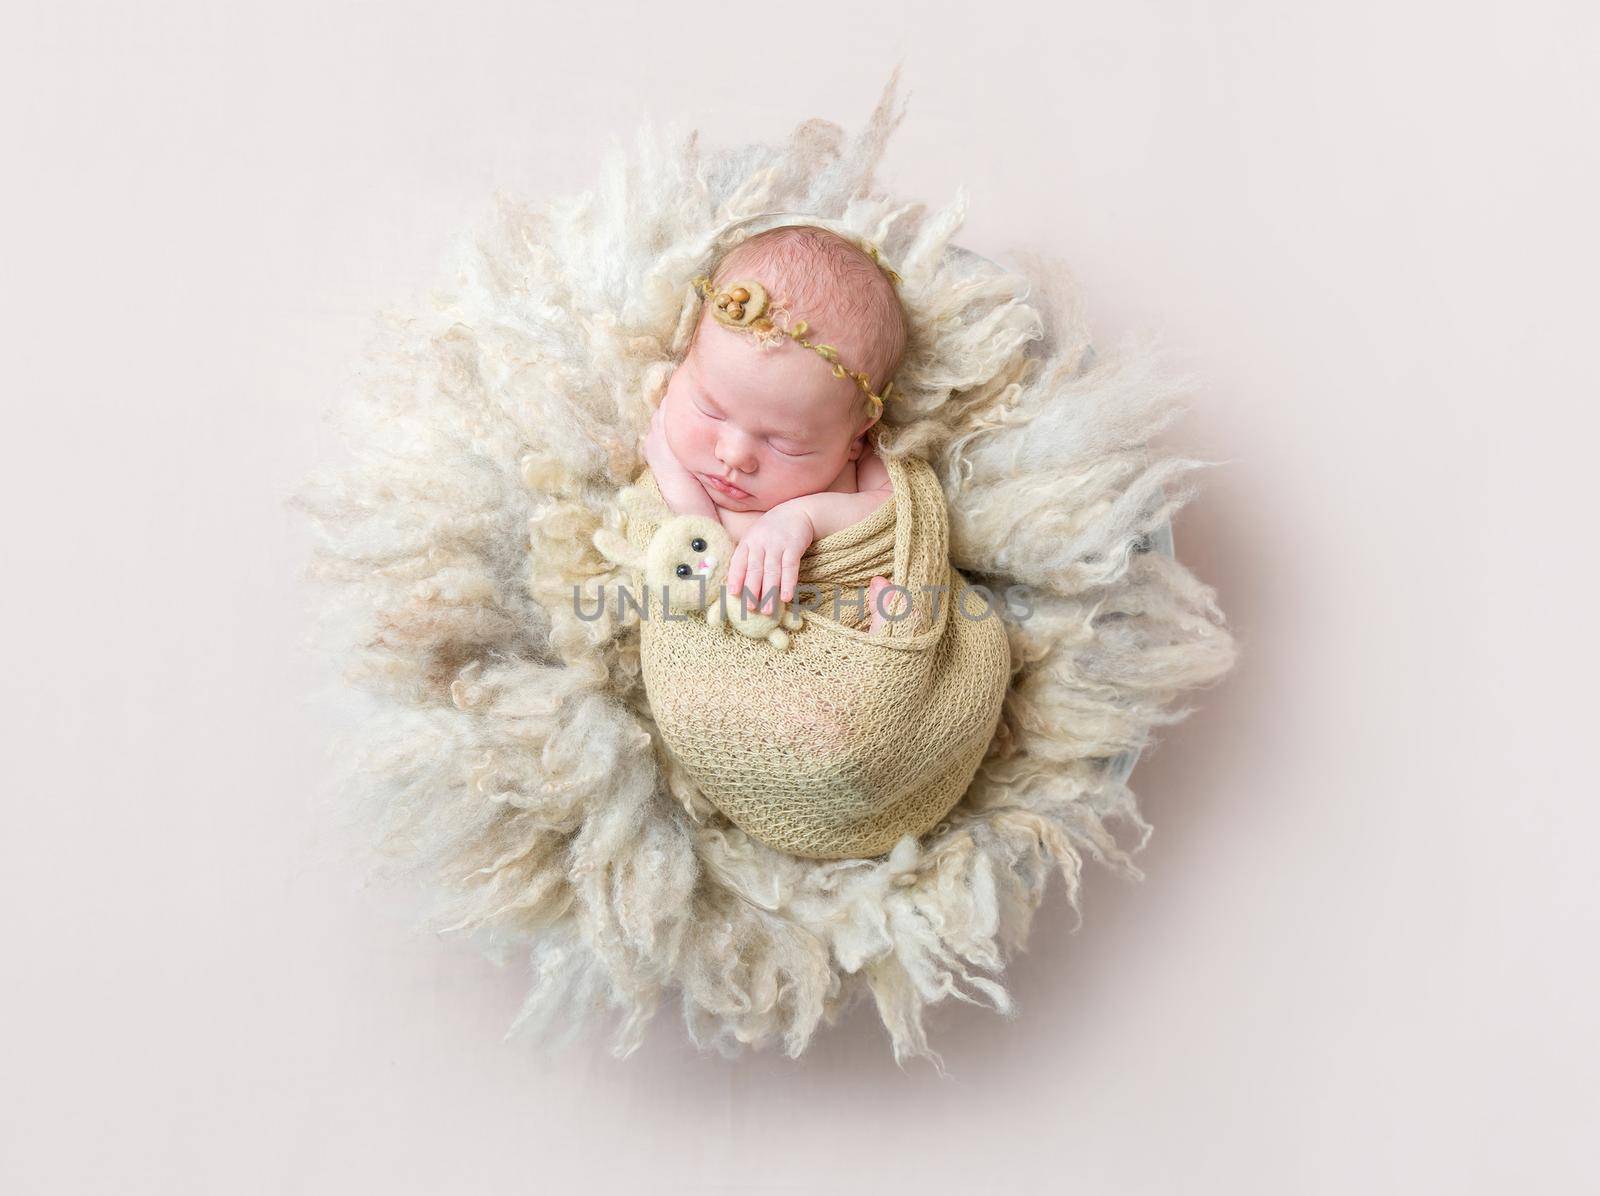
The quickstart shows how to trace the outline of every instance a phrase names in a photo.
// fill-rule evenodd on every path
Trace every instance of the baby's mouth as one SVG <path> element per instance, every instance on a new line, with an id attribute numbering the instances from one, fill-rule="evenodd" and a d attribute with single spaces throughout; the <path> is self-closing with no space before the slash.
<path id="1" fill-rule="evenodd" d="M 721 492 L 732 498 L 739 499 L 751 497 L 751 493 L 714 475 L 702 475 L 706 480 Z"/>

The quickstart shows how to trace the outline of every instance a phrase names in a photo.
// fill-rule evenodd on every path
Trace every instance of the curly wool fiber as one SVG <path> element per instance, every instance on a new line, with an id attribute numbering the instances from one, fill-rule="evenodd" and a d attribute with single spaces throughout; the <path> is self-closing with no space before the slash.
<path id="1" fill-rule="evenodd" d="M 597 189 L 537 208 L 502 197 L 495 218 L 462 242 L 452 287 L 415 315 L 390 317 L 365 372 L 337 413 L 355 460 L 312 476 L 297 497 L 317 531 L 311 574 L 328 584 L 321 639 L 367 707 L 341 749 L 347 793 L 375 822 L 387 857 L 424 880 L 438 927 L 473 933 L 497 953 L 528 952 L 534 977 L 518 1025 L 536 1035 L 572 1034 L 594 1015 L 615 1020 L 615 1052 L 633 1052 L 663 1000 L 677 993 L 693 1040 L 727 1052 L 778 1045 L 794 1056 L 856 999 L 871 995 L 898 1058 L 937 1058 L 924 1035 L 925 1009 L 950 997 L 1011 1011 L 999 977 L 1058 870 L 1075 907 L 1085 856 L 1127 873 L 1148 829 L 1112 762 L 1177 717 L 1181 691 L 1221 677 L 1234 651 L 1211 592 L 1172 559 L 1141 550 L 1187 495 L 1180 482 L 1197 464 L 1152 450 L 1149 439 L 1174 416 L 1179 396 L 1140 348 L 1096 357 L 1072 305 L 1050 320 L 1024 278 L 954 248 L 965 199 L 934 212 L 876 190 L 872 174 L 899 119 L 893 77 L 864 131 L 853 139 L 828 121 L 805 121 L 785 143 L 706 153 L 693 135 L 644 126 L 632 151 L 613 150 Z M 1013 674 L 994 740 L 964 800 L 928 835 L 876 859 L 805 860 L 768 849 L 720 817 L 663 749 L 643 696 L 638 626 L 595 598 L 625 580 L 591 538 L 625 526 L 616 499 L 640 469 L 639 441 L 691 334 L 697 309 L 688 282 L 776 212 L 875 242 L 900 275 L 911 335 L 879 437 L 886 450 L 927 459 L 949 501 L 951 565 L 998 592 L 1017 582 L 1032 588 L 1030 617 L 1007 622 Z M 1120 818 L 1139 840 L 1124 847 L 1110 829 Z"/>

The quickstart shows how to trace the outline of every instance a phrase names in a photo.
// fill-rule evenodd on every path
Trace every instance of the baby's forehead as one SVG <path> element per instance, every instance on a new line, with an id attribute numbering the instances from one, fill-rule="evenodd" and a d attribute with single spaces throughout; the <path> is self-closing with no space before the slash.
<path id="1" fill-rule="evenodd" d="M 691 385 L 721 407 L 793 415 L 792 426 L 850 419 L 854 413 L 856 389 L 852 383 L 835 377 L 830 364 L 812 351 L 786 339 L 764 346 L 752 336 L 727 329 L 710 319 L 701 329 L 682 366 L 683 372 Z"/>

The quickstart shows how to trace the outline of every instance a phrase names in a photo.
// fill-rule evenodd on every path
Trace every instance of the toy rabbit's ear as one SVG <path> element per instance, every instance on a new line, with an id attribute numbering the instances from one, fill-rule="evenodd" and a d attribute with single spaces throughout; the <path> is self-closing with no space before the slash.
<path id="1" fill-rule="evenodd" d="M 642 557 L 634 552 L 626 537 L 614 530 L 606 527 L 602 527 L 593 532 L 592 541 L 601 554 L 613 563 L 629 569 L 640 570 L 643 566 Z"/>

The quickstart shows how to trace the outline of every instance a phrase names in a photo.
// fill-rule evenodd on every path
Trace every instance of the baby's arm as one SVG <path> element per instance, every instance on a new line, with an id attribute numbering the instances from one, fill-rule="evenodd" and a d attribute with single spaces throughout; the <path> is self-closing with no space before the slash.
<path id="1" fill-rule="evenodd" d="M 878 509 L 892 494 L 892 485 L 886 482 L 881 488 L 853 493 L 826 491 L 794 498 L 772 509 L 794 509 L 804 512 L 811 524 L 813 538 L 818 539 L 862 521 Z"/>
<path id="2" fill-rule="evenodd" d="M 814 538 L 820 538 L 853 525 L 868 517 L 894 494 L 888 469 L 879 455 L 869 445 L 856 463 L 855 480 L 857 488 L 856 493 L 825 491 L 791 500 L 795 504 L 800 504 L 812 524 Z"/>
<path id="3" fill-rule="evenodd" d="M 644 455 L 664 499 L 674 514 L 708 515 L 717 519 L 717 509 L 704 487 L 677 459 L 668 445 L 661 424 L 661 413 L 658 407 L 652 418 L 651 427 L 644 441 Z"/>

